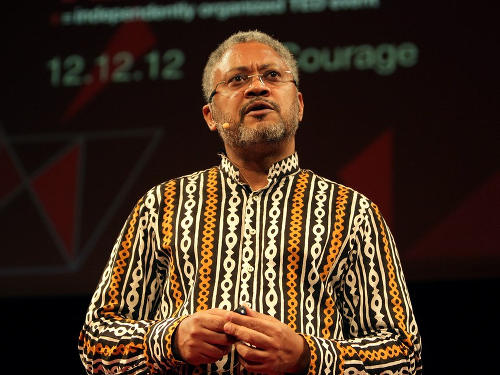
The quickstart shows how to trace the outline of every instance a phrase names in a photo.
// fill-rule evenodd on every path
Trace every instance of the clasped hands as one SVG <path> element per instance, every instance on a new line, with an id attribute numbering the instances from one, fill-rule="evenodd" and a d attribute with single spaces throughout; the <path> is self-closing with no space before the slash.
<path id="1" fill-rule="evenodd" d="M 298 374 L 306 371 L 309 365 L 310 357 L 309 349 L 304 339 L 288 326 L 280 321 L 270 316 L 259 313 L 246 307 L 246 315 L 220 309 L 212 309 L 195 313 L 182 321 L 177 328 L 174 339 L 174 347 L 179 356 L 186 362 L 193 365 L 197 365 L 216 362 L 230 352 L 233 344 L 239 356 L 240 364 L 249 371 L 267 374 L 294 373 Z"/>

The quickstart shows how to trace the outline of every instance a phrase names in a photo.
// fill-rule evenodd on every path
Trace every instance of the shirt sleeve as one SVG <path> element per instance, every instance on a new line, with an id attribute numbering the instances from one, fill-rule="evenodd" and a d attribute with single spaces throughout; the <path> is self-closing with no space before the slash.
<path id="1" fill-rule="evenodd" d="M 360 221 L 356 223 L 347 241 L 348 257 L 342 279 L 335 293 L 336 304 L 342 315 L 342 339 L 334 339 L 303 335 L 310 349 L 311 359 L 308 374 L 422 374 L 421 355 L 421 341 L 411 304 L 398 253 L 392 236 L 376 205 L 364 199 L 366 213 Z"/>
<path id="2" fill-rule="evenodd" d="M 134 373 L 160 373 L 181 363 L 172 356 L 171 337 L 177 326 L 184 317 L 172 316 L 160 320 L 158 312 L 161 292 L 166 282 L 165 275 L 168 275 L 169 255 L 161 246 L 161 232 L 159 228 L 161 194 L 158 187 L 151 190 L 139 200 L 126 221 L 116 242 L 97 288 L 92 298 L 79 339 L 78 348 L 81 359 L 88 373 L 97 374 Z"/>

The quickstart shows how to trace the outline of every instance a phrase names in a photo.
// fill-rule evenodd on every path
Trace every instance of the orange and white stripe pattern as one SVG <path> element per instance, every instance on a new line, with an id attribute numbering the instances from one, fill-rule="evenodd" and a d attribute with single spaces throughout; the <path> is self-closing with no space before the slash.
<path id="1" fill-rule="evenodd" d="M 181 320 L 198 311 L 213 308 L 233 309 L 243 301 L 256 310 L 279 319 L 305 338 L 311 353 L 310 374 L 360 374 L 373 372 L 417 374 L 421 372 L 420 339 L 393 238 L 378 208 L 364 196 L 351 189 L 299 168 L 298 155 L 294 154 L 272 166 L 268 175 L 269 184 L 257 192 L 239 180 L 239 170 L 224 156 L 219 166 L 165 182 L 151 189 L 138 202 L 124 225 L 91 302 L 79 340 L 80 357 L 88 373 L 166 373 L 177 374 L 246 372 L 238 370 L 230 353 L 219 362 L 194 368 L 173 357 L 171 338 Z"/>

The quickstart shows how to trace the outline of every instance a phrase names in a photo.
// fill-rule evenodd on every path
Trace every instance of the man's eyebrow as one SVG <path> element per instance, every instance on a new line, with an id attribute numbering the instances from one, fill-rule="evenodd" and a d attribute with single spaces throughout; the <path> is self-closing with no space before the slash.
<path id="1" fill-rule="evenodd" d="M 240 71 L 247 72 L 253 70 L 247 66 L 239 66 L 230 69 L 225 73 L 230 73 L 236 71 Z M 271 67 L 278 67 L 280 66 L 276 63 L 270 63 L 266 64 L 262 64 L 258 66 L 258 69 L 259 71 L 270 68 Z"/>

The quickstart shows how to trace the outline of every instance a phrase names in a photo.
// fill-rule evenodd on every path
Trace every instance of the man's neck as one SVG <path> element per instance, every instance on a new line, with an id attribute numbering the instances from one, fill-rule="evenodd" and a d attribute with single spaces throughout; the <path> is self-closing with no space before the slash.
<path id="1" fill-rule="evenodd" d="M 240 179 L 249 185 L 254 192 L 266 186 L 268 182 L 267 178 L 270 167 L 275 163 L 287 157 L 295 152 L 295 140 L 293 137 L 285 141 L 276 143 L 262 143 L 239 147 L 233 147 L 230 145 L 225 144 L 226 153 L 229 160 L 238 167 L 240 174 Z"/>

